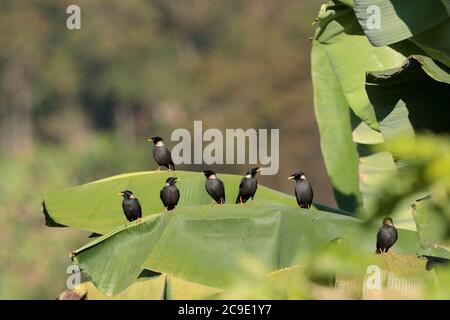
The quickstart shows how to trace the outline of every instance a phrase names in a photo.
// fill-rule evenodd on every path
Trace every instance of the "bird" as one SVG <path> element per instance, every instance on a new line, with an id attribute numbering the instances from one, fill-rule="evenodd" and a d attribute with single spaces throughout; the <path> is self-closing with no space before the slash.
<path id="1" fill-rule="evenodd" d="M 147 140 L 150 142 L 150 141 L 154 143 L 153 151 L 153 155 L 155 160 L 158 165 L 158 167 L 157 171 L 159 171 L 162 165 L 166 167 L 170 170 L 175 170 L 175 168 L 174 164 L 172 160 L 171 153 L 170 151 L 164 143 L 162 138 L 160 137 L 153 137 Z"/>
<path id="2" fill-rule="evenodd" d="M 295 194 L 298 205 L 302 208 L 310 208 L 313 198 L 313 190 L 311 185 L 307 179 L 304 173 L 300 171 L 295 172 L 295 173 L 288 177 L 288 179 L 295 179 Z"/>
<path id="3" fill-rule="evenodd" d="M 178 203 L 180 197 L 180 193 L 176 185 L 175 185 L 178 179 L 178 178 L 174 177 L 170 177 L 166 179 L 166 184 L 160 192 L 160 198 L 163 203 L 164 207 L 166 207 L 168 211 L 173 210 L 176 206 Z"/>
<path id="4" fill-rule="evenodd" d="M 377 235 L 376 250 L 376 254 L 383 253 L 387 253 L 390 248 L 394 245 L 398 238 L 398 233 L 393 223 L 393 220 L 389 217 L 383 218 L 383 224 L 378 230 Z"/>
<path id="5" fill-rule="evenodd" d="M 126 217 L 129 222 L 136 220 L 140 221 L 140 220 L 142 216 L 142 209 L 139 201 L 134 195 L 131 191 L 127 190 L 119 193 L 119 195 L 123 197 L 122 205 L 123 211 Z"/>
<path id="6" fill-rule="evenodd" d="M 251 198 L 253 200 L 256 192 L 258 183 L 256 178 L 256 174 L 262 170 L 258 167 L 255 167 L 246 173 L 246 174 L 242 179 L 239 186 L 239 192 L 236 200 L 236 204 L 240 203 L 242 204 L 247 202 L 247 200 Z"/>
<path id="7" fill-rule="evenodd" d="M 223 182 L 218 178 L 217 177 L 215 172 L 211 170 L 204 170 L 203 172 L 207 179 L 206 180 L 205 185 L 207 193 L 219 204 L 224 204 L 225 202 L 225 190 Z"/>

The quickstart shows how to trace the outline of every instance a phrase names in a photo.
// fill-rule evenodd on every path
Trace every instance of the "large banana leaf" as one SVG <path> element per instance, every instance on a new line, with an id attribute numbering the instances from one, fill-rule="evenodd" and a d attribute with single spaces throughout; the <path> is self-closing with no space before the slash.
<path id="1" fill-rule="evenodd" d="M 152 215 L 144 218 L 141 223 L 133 222 L 99 238 L 73 253 L 73 259 L 101 292 L 108 295 L 113 295 L 125 289 L 135 281 L 142 270 L 147 269 L 157 272 L 170 274 L 183 280 L 217 288 L 225 288 L 239 269 L 238 264 L 241 258 L 251 256 L 260 261 L 272 271 L 294 265 L 298 254 L 319 248 L 338 238 L 343 238 L 349 243 L 370 253 L 374 252 L 376 228 L 364 229 L 360 220 L 350 217 L 312 209 L 308 210 L 272 204 L 259 205 L 210 205 L 180 208 L 170 212 Z M 399 240 L 393 251 L 404 253 L 418 253 L 419 245 L 415 232 L 401 230 Z"/>
<path id="2" fill-rule="evenodd" d="M 409 39 L 420 47 L 430 56 L 450 66 L 450 56 L 448 44 L 448 40 L 450 36 L 450 2 L 447 0 L 434 0 L 436 1 L 424 0 L 406 1 L 400 0 L 355 0 L 354 10 L 359 22 L 370 42 L 375 46 L 384 46 L 393 44 L 404 40 Z M 367 10 L 371 6 L 377 6 L 379 11 L 381 25 L 379 29 L 367 25 L 368 17 L 375 13 L 371 10 Z"/>
<path id="3" fill-rule="evenodd" d="M 367 5 L 372 4 L 380 5 L 382 9 L 381 17 L 383 26 L 392 27 L 402 18 L 414 25 L 408 32 L 421 37 L 425 30 L 438 29 L 446 34 L 448 27 L 440 26 L 447 23 L 448 3 L 444 5 L 439 1 L 431 5 L 428 1 L 419 1 L 411 7 L 430 6 L 412 17 L 414 10 L 406 9 L 404 4 L 394 0 L 363 1 L 355 1 L 354 9 L 352 1 L 332 1 L 322 6 L 317 19 L 318 25 L 314 39 L 311 59 L 315 110 L 321 136 L 321 148 L 339 207 L 355 212 L 355 204 L 363 203 L 365 211 L 370 213 L 373 189 L 384 175 L 388 175 L 397 168 L 403 167 L 407 162 L 399 162 L 389 154 L 390 141 L 406 134 L 413 138 L 417 130 L 449 131 L 445 122 L 449 115 L 449 109 L 444 107 L 449 98 L 448 84 L 450 79 L 449 68 L 425 56 L 432 47 L 418 46 L 417 41 L 403 40 L 411 36 L 405 33 L 406 29 L 399 29 L 397 34 L 388 33 L 386 28 L 370 32 L 361 26 L 367 17 Z M 397 212 L 385 212 L 400 220 L 409 227 L 414 225 L 406 205 Z M 444 9 L 435 20 L 426 21 L 418 18 L 438 11 Z M 391 46 L 375 47 L 371 44 L 377 37 Z M 436 48 L 436 52 L 449 44 L 444 39 Z M 395 44 L 385 40 L 391 35 L 398 39 Z M 359 176 L 359 184 L 354 180 Z"/>
<path id="4" fill-rule="evenodd" d="M 382 70 L 387 67 L 398 66 L 405 59 L 404 55 L 390 48 L 373 48 L 363 33 L 353 13 L 352 9 L 337 2 L 326 5 L 322 9 L 327 13 L 318 18 L 319 25 L 314 39 L 311 59 L 312 63 L 312 75 L 314 91 L 314 102 L 317 120 L 321 137 L 321 146 L 326 166 L 332 181 L 336 199 L 340 208 L 354 212 L 362 203 L 367 204 L 370 194 L 367 187 L 373 184 L 372 180 L 376 180 L 381 173 L 379 168 L 386 168 L 391 170 L 391 161 L 386 157 L 367 158 L 373 153 L 366 146 L 384 143 L 382 135 L 378 132 L 379 128 L 373 107 L 370 102 L 365 89 L 365 75 L 368 70 Z M 386 162 L 377 163 L 381 160 Z"/>
<path id="5" fill-rule="evenodd" d="M 318 42 L 314 41 L 312 51 L 312 61 L 315 114 L 320 132 L 321 140 L 321 147 L 325 162 L 333 187 L 336 200 L 340 208 L 354 213 L 360 205 L 362 200 L 358 184 L 358 156 L 356 148 L 352 140 L 352 131 L 350 119 L 350 111 L 348 105 L 333 71 L 330 62 L 324 49 Z"/>
<path id="6" fill-rule="evenodd" d="M 159 197 L 160 191 L 165 184 L 166 179 L 170 176 L 175 176 L 182 179 L 177 183 L 180 193 L 179 208 L 198 205 L 211 204 L 212 200 L 205 190 L 205 178 L 203 173 L 180 171 L 171 172 L 161 171 L 157 172 L 144 172 L 119 175 L 62 191 L 49 196 L 42 202 L 47 226 L 69 226 L 103 234 L 123 225 L 127 222 L 122 211 L 121 203 L 122 199 L 116 194 L 123 190 L 131 190 L 140 200 L 143 210 L 143 215 L 146 216 L 162 212 L 164 208 Z M 255 201 L 259 204 L 279 204 L 297 206 L 296 202 L 294 197 L 260 185 L 255 196 Z M 225 182 L 226 196 L 226 203 L 235 203 L 241 177 L 234 175 L 220 174 L 219 177 Z M 322 210 L 349 214 L 345 212 L 317 204 L 316 206 Z M 247 204 L 252 206 L 252 200 Z"/>
<path id="7" fill-rule="evenodd" d="M 438 256 L 446 259 L 450 259 L 450 241 L 448 240 L 450 237 L 450 214 L 447 212 L 443 212 L 434 207 L 431 200 L 429 200 L 420 200 L 415 203 L 412 208 L 414 218 L 416 222 L 419 239 L 421 244 L 424 249 L 423 254 L 430 256 Z"/>
<path id="8" fill-rule="evenodd" d="M 204 299 L 221 292 L 221 290 L 182 280 L 167 274 L 162 274 L 156 277 L 140 279 L 131 285 L 125 290 L 118 294 L 113 296 L 108 296 L 99 291 L 91 282 L 83 282 L 77 290 L 81 295 L 86 295 L 86 300 L 164 300 L 175 300 L 184 299 L 189 300 Z"/>

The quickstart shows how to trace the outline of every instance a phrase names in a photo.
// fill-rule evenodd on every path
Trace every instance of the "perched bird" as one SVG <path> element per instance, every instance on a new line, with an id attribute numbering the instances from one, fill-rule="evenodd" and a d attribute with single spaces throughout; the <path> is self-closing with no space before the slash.
<path id="1" fill-rule="evenodd" d="M 119 193 L 123 198 L 122 205 L 123 211 L 126 217 L 129 222 L 136 220 L 140 220 L 142 216 L 142 211 L 141 206 L 139 200 L 135 197 L 131 191 L 127 190 Z"/>
<path id="2" fill-rule="evenodd" d="M 256 174 L 262 170 L 258 167 L 256 167 L 247 172 L 245 176 L 243 177 L 239 186 L 239 192 L 236 200 L 236 204 L 239 203 L 246 203 L 247 200 L 251 198 L 253 200 L 254 196 L 256 192 L 258 183 L 256 178 Z"/>
<path id="3" fill-rule="evenodd" d="M 170 151 L 164 143 L 162 138 L 158 137 L 154 137 L 147 140 L 153 142 L 154 144 L 153 150 L 153 154 L 154 158 L 158 165 L 158 169 L 157 170 L 159 171 L 161 166 L 165 166 L 166 167 L 170 170 L 175 170 L 174 163 L 173 163 Z"/>
<path id="4" fill-rule="evenodd" d="M 207 178 L 205 184 L 206 189 L 208 193 L 216 202 L 220 204 L 224 204 L 225 202 L 225 190 L 223 182 L 218 178 L 217 179 L 216 174 L 214 171 L 210 170 L 204 170 L 203 172 Z"/>
<path id="5" fill-rule="evenodd" d="M 392 218 L 386 217 L 383 221 L 383 225 L 379 229 L 377 235 L 376 252 L 377 254 L 382 253 L 387 253 L 390 248 L 394 245 L 398 238 L 398 234 L 397 230 L 394 225 Z"/>
<path id="6" fill-rule="evenodd" d="M 313 192 L 311 184 L 309 182 L 304 174 L 304 173 L 299 171 L 291 175 L 288 179 L 294 179 L 295 181 L 295 194 L 298 205 L 302 208 L 310 208 L 313 198 Z"/>
<path id="7" fill-rule="evenodd" d="M 178 178 L 174 177 L 170 177 L 166 180 L 166 184 L 160 192 L 160 197 L 163 204 L 167 209 L 168 210 L 173 210 L 176 206 L 178 203 L 180 197 L 180 193 L 178 189 L 175 185 L 178 179 Z"/>

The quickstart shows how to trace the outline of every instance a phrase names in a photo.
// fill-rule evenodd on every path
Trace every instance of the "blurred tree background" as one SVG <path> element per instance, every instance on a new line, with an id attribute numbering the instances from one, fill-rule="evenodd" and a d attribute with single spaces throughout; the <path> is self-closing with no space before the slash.
<path id="1" fill-rule="evenodd" d="M 149 136 L 160 135 L 168 140 L 172 131 L 178 128 L 192 130 L 193 120 L 203 120 L 203 128 L 280 128 L 280 170 L 278 175 L 261 177 L 262 184 L 290 193 L 293 186 L 286 182 L 286 177 L 299 167 L 305 171 L 315 188 L 315 201 L 334 206 L 334 200 L 321 155 L 317 126 L 314 117 L 310 71 L 310 37 L 313 33 L 312 22 L 318 10 L 318 2 L 311 0 L 247 0 L 187 1 L 165 0 L 94 1 L 0 0 L 0 166 L 2 174 L 0 203 L 2 208 L 0 230 L 0 298 L 53 298 L 65 288 L 66 268 L 71 263 L 67 253 L 86 242 L 86 232 L 53 229 L 44 233 L 43 218 L 39 211 L 39 202 L 44 195 L 60 189 L 119 173 L 155 169 L 150 146 L 145 141 Z M 71 3 L 81 6 L 81 30 L 67 30 L 66 25 L 66 9 Z M 223 166 L 221 172 L 244 174 L 248 166 Z M 181 166 L 180 169 L 197 170 L 197 166 Z"/>

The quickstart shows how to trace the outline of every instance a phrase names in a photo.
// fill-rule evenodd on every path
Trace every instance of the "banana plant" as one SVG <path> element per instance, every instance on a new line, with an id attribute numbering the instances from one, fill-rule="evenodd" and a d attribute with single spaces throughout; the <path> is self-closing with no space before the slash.
<path id="1" fill-rule="evenodd" d="M 222 289 L 227 287 L 238 270 L 239 259 L 249 256 L 254 257 L 273 271 L 297 264 L 298 253 L 309 252 L 327 245 L 336 239 L 344 239 L 359 249 L 373 252 L 376 226 L 372 225 L 367 229 L 363 221 L 350 216 L 345 212 L 318 205 L 310 209 L 300 209 L 292 196 L 261 186 L 259 187 L 254 202 L 250 201 L 244 205 L 227 203 L 223 205 L 213 204 L 204 187 L 204 176 L 198 173 L 177 172 L 151 172 L 120 175 L 62 191 L 45 198 L 43 207 L 48 226 L 70 226 L 102 234 L 85 246 L 72 252 L 72 259 L 99 290 L 106 295 L 118 294 L 136 282 L 143 270 L 150 270 L 156 275 L 163 273 L 191 282 L 210 287 Z M 179 187 L 181 196 L 177 209 L 165 212 L 159 198 L 159 191 L 169 174 L 181 177 Z M 131 189 L 141 201 L 144 215 L 142 220 L 129 223 L 124 217 L 117 192 L 124 189 Z M 400 230 L 400 239 L 395 249 L 401 253 L 416 254 L 421 250 L 415 232 Z M 220 174 L 230 199 L 234 200 L 236 195 L 231 192 L 239 185 L 240 176 Z"/>
<path id="2" fill-rule="evenodd" d="M 321 137 L 321 147 L 339 207 L 347 211 L 358 212 L 367 217 L 375 214 L 373 204 L 373 190 L 385 176 L 402 170 L 408 163 L 408 159 L 399 160 L 393 156 L 392 141 L 405 136 L 412 142 L 417 132 L 428 130 L 438 133 L 449 132 L 447 121 L 450 115 L 447 105 L 450 98 L 450 55 L 448 49 L 450 26 L 450 5 L 448 1 L 432 1 L 420 0 L 413 3 L 395 0 L 369 0 L 339 1 L 335 0 L 323 5 L 316 19 L 317 28 L 313 40 L 311 56 L 315 111 Z M 408 206 L 416 199 L 409 199 L 397 212 L 382 212 L 394 216 L 401 226 L 415 230 L 415 225 Z M 379 19 L 379 27 L 374 29 L 371 19 Z"/>

